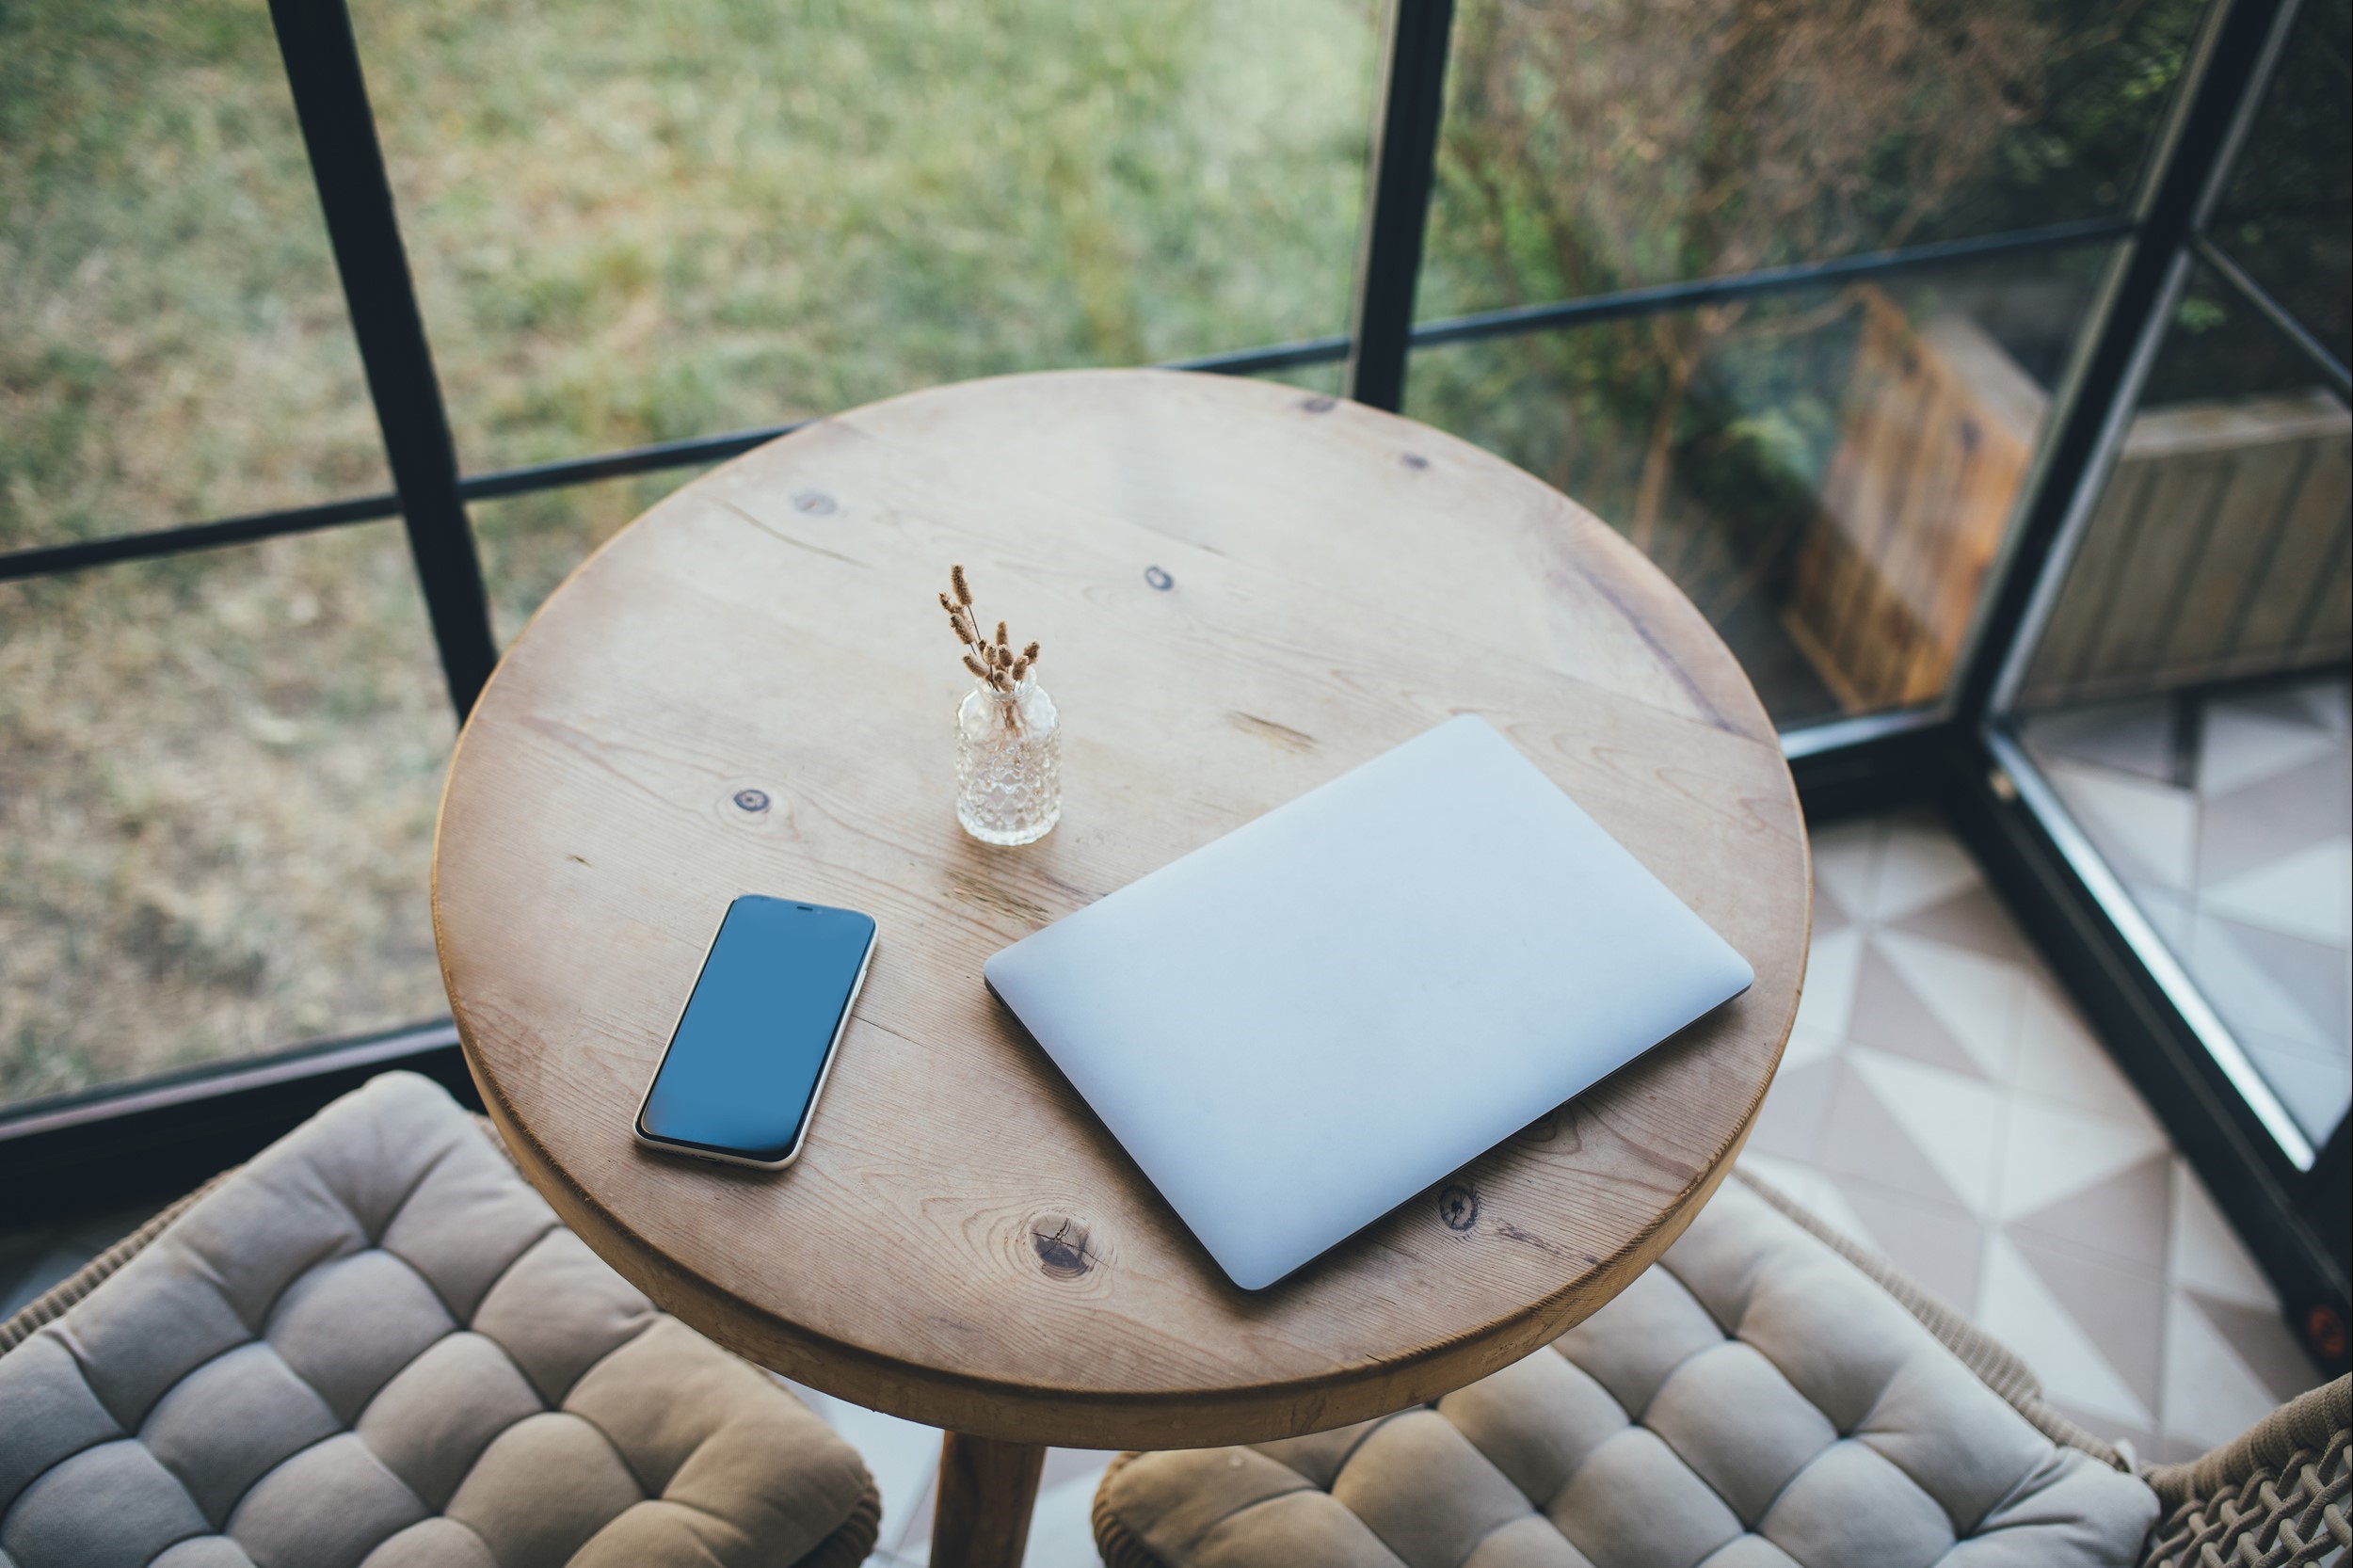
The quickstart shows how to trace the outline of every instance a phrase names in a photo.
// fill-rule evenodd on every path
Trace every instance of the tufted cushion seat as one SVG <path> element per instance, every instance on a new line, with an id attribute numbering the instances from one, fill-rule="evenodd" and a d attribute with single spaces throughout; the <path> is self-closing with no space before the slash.
<path id="1" fill-rule="evenodd" d="M 874 1537 L 879 1503 L 858 1455 L 776 1383 L 655 1309 L 566 1229 L 474 1122 L 428 1080 L 393 1073 L 344 1098 L 199 1197 L 100 1285 L 0 1358 L 0 1568 L 555 1568 L 562 1566 L 828 1568 L 860 1561 Z"/>
<path id="2" fill-rule="evenodd" d="M 1616 1299 L 1549 1347 L 1434 1403 L 1352 1428 L 1257 1447 L 1127 1456 L 1108 1473 L 1096 1499 L 1097 1539 L 1112 1568 L 2124 1568 L 2137 1562 L 2159 1506 L 2149 1486 L 2081 1448 L 2060 1444 L 1977 1376 L 1900 1301 L 1763 1192 L 1735 1176 L 1660 1260 Z"/>

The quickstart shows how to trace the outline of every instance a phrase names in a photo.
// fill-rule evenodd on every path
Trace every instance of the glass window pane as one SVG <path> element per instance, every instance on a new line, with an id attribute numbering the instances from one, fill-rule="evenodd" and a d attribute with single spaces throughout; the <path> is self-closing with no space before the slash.
<path id="1" fill-rule="evenodd" d="M 2348 659 L 2353 657 L 2353 418 L 2269 325 L 2209 274 L 2194 279 L 2025 671 L 2015 725 L 2029 757 L 2290 1114 L 2316 1145 L 2353 1100 L 2353 1016 L 2348 1016 L 2348 962 L 2353 959 L 2353 729 L 2347 719 Z"/>
<path id="2" fill-rule="evenodd" d="M 1903 0 L 1795 8 L 1765 0 L 1465 0 L 1459 8 L 1419 314 L 1426 319 L 2117 213 L 2124 209 L 2201 11 L 2200 0 L 2112 0 L 1949 8 Z"/>
<path id="3" fill-rule="evenodd" d="M 0 586 L 0 1105 L 120 1081 L 168 1069 L 443 1015 L 425 888 L 431 829 L 454 725 L 399 526 L 381 523 Z"/>
<path id="4" fill-rule="evenodd" d="M 2069 356 L 2101 257 L 2078 252 L 2065 257 L 2018 260 L 1542 334 L 1417 350 L 1408 381 L 1409 412 L 1488 446 L 1564 490 L 1648 552 L 1718 626 L 1782 727 L 1935 700 L 1949 675 L 1986 569 L 1999 549 L 2039 435 L 2051 384 Z"/>
<path id="5" fill-rule="evenodd" d="M 2353 329 L 2347 295 L 2353 294 L 2353 164 L 2345 151 L 2353 143 L 2353 92 L 2347 89 L 2348 32 L 2353 30 L 2353 0 L 2309 0 L 2300 10 L 2210 232 L 2217 244 L 2343 362 L 2353 360 Z"/>
<path id="6" fill-rule="evenodd" d="M 0 550 L 166 526 L 389 488 L 375 425 L 266 9 L 245 2 L 26 0 L 0 8 Z"/>
<path id="7" fill-rule="evenodd" d="M 472 471 L 824 413 L 935 382 L 1015 370 L 1182 358 L 1345 329 L 1384 8 L 1364 0 L 1060 3 L 1011 0 L 955 6 L 668 0 L 568 8 L 358 1 L 356 18 L 460 452 Z"/>
<path id="8" fill-rule="evenodd" d="M 493 626 L 504 646 L 516 636 L 547 596 L 596 548 L 664 496 L 696 477 L 703 468 L 685 468 L 473 503 L 469 506 L 491 598 Z"/>

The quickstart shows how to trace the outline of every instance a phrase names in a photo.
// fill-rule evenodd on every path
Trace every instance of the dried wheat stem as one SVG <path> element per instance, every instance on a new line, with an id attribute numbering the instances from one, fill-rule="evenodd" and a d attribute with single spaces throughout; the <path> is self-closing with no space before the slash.
<path id="1" fill-rule="evenodd" d="M 972 595 L 962 565 L 951 568 L 952 592 L 936 595 L 960 643 L 972 651 L 960 655 L 966 668 L 998 695 L 1014 696 L 1039 656 L 1039 643 L 1031 641 L 1016 654 L 1012 645 L 1007 622 L 996 622 L 993 638 L 983 632 L 972 608 Z M 1006 705 L 1008 725 L 1016 728 L 1011 703 Z"/>

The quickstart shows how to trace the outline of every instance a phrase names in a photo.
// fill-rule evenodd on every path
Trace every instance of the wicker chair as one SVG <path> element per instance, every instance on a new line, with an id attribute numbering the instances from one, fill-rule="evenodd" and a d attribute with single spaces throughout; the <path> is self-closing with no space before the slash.
<path id="1" fill-rule="evenodd" d="M 2141 1472 L 2167 1510 L 2141 1560 L 2146 1568 L 2285 1568 L 2344 1560 L 2353 1549 L 2353 1526 L 2348 1525 L 2348 1427 L 2353 1424 L 2353 1393 L 2343 1377 L 2283 1406 L 2233 1442 L 2187 1464 L 2152 1467 Z"/>
<path id="2" fill-rule="evenodd" d="M 424 1078 L 388 1073 L 329 1107 L 250 1161 L 180 1201 L 0 1327 L 0 1568 L 137 1563 L 163 1568 L 251 1568 L 255 1562 L 340 1562 L 361 1568 L 854 1568 L 872 1549 L 880 1498 L 856 1453 L 777 1383 L 670 1319 L 585 1250 L 515 1171 L 495 1137 Z"/>
<path id="3" fill-rule="evenodd" d="M 1108 1568 L 2273 1568 L 2344 1561 L 2348 1554 L 2348 1383 L 2344 1377 L 2292 1402 L 2234 1442 L 2191 1464 L 2144 1468 L 2054 1410 L 2022 1360 L 1889 1265 L 1744 1172 L 1737 1172 L 1680 1240 L 1625 1294 L 1548 1348 L 1443 1400 L 1355 1428 L 1248 1448 L 1122 1456 L 1108 1471 L 1095 1499 L 1096 1538 Z"/>

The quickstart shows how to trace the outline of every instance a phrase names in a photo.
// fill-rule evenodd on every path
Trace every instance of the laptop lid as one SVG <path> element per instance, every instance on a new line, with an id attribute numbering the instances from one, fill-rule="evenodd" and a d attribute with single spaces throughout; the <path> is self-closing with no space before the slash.
<path id="1" fill-rule="evenodd" d="M 1750 985 L 1752 968 L 1488 723 L 1468 714 L 1445 723 L 991 956 L 984 976 L 1229 1277 L 1248 1290 L 1272 1284 Z"/>

